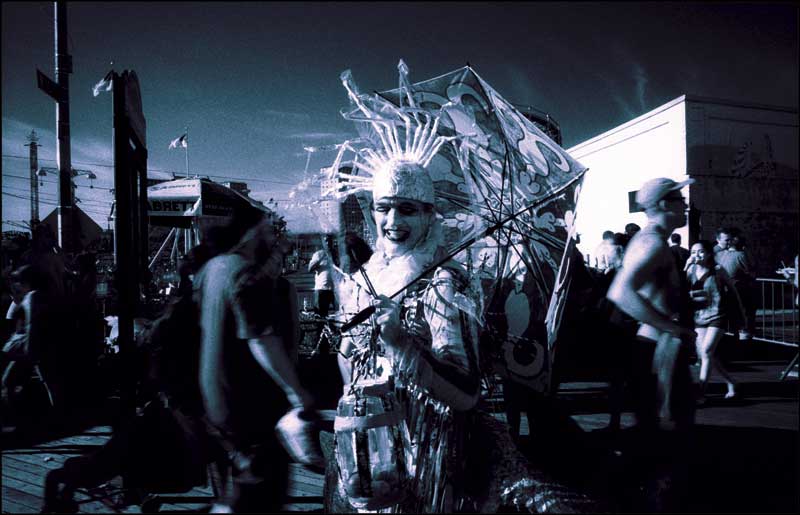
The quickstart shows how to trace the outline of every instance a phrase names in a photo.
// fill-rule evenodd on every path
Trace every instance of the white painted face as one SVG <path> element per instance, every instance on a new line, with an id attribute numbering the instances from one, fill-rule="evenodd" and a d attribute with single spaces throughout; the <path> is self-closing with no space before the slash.
<path id="1" fill-rule="evenodd" d="M 415 247 L 425 237 L 431 222 L 432 211 L 425 203 L 400 197 L 384 197 L 375 201 L 374 212 L 378 238 L 383 241 L 383 247 L 388 256 L 397 256 L 405 254 Z"/>

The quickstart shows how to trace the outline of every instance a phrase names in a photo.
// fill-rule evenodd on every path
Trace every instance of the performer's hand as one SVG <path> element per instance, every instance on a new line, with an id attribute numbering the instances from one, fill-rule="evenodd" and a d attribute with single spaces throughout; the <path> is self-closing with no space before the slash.
<path id="1" fill-rule="evenodd" d="M 376 308 L 374 317 L 376 322 L 381 327 L 381 337 L 387 344 L 398 345 L 400 342 L 400 338 L 401 326 L 399 316 L 399 304 L 388 297 L 384 295 L 380 295 L 377 299 L 373 299 L 372 303 Z"/>

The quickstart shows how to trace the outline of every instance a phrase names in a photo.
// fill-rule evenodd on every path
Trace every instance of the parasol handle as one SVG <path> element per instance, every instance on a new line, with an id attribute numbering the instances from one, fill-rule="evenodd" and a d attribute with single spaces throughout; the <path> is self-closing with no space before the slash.
<path id="1" fill-rule="evenodd" d="M 341 326 L 340 331 L 343 333 L 348 331 L 357 325 L 363 322 L 369 318 L 376 310 L 375 306 L 370 305 L 358 313 L 350 320 Z"/>
<path id="2" fill-rule="evenodd" d="M 516 219 L 521 215 L 541 205 L 546 201 L 560 194 L 560 192 L 554 192 L 549 195 L 541 199 L 535 204 L 525 207 L 501 220 L 485 230 L 480 234 L 471 238 L 460 245 L 444 257 L 424 270 L 404 286 L 389 296 L 391 300 L 404 292 L 410 286 L 452 259 L 457 254 L 479 240 L 489 236 L 509 222 Z M 342 326 L 341 332 L 345 333 L 362 322 L 370 317 L 375 311 L 375 306 L 368 306 L 360 311 Z"/>
<path id="3" fill-rule="evenodd" d="M 448 261 L 453 257 L 479 240 L 490 235 L 510 221 L 518 217 L 536 206 L 531 205 L 513 214 L 491 226 L 478 235 L 468 240 L 460 245 L 444 257 L 428 267 L 407 284 L 398 290 L 389 297 L 390 299 L 397 296 L 419 280 Z M 351 320 L 342 325 L 340 331 L 344 333 L 368 319 L 377 309 L 373 306 L 369 306 L 356 314 Z"/>

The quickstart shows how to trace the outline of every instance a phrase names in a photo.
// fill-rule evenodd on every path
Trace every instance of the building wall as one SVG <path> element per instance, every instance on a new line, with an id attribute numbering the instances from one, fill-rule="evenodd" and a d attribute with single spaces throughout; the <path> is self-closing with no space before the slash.
<path id="1" fill-rule="evenodd" d="M 588 168 L 578 202 L 576 223 L 581 242 L 578 246 L 584 255 L 589 254 L 594 263 L 594 250 L 601 241 L 603 231 L 623 232 L 625 224 L 632 222 L 643 227 L 646 223 L 646 216 L 640 212 L 630 213 L 629 193 L 634 192 L 647 180 L 656 177 L 668 177 L 677 180 L 684 179 L 686 174 L 686 152 L 685 139 L 686 127 L 685 104 L 682 96 L 635 119 L 567 150 L 571 156 Z M 678 230 L 686 243 L 688 237 L 688 229 L 684 227 Z M 682 193 L 689 198 L 688 188 Z"/>
<path id="2" fill-rule="evenodd" d="M 798 185 L 798 114 L 796 109 L 690 96 L 680 97 L 650 112 L 569 149 L 569 153 L 589 168 L 577 206 L 577 228 L 581 238 L 580 251 L 592 255 L 605 229 L 620 232 L 628 221 L 643 225 L 646 219 L 643 213 L 629 213 L 628 194 L 637 190 L 644 181 L 661 175 L 678 180 L 690 175 L 697 182 L 684 192 L 691 205 L 689 225 L 679 230 L 686 247 L 701 237 L 713 240 L 717 227 L 732 226 L 742 229 L 760 277 L 773 277 L 781 261 L 789 263 L 798 250 L 798 235 L 800 231 Z"/>
<path id="3" fill-rule="evenodd" d="M 324 233 L 337 233 L 341 227 L 341 205 L 339 201 L 335 200 L 324 200 L 319 203 L 319 211 L 320 215 L 318 217 Z M 322 179 L 320 186 L 320 194 L 324 195 L 334 187 L 337 181 L 334 177 L 333 179 Z"/>
<path id="4" fill-rule="evenodd" d="M 687 170 L 696 181 L 692 187 L 691 198 L 696 217 L 697 227 L 693 237 L 713 240 L 717 227 L 732 226 L 740 228 L 748 243 L 747 247 L 754 259 L 759 277 L 777 277 L 773 271 L 781 266 L 780 262 L 790 263 L 798 249 L 798 203 L 798 114 L 796 109 L 735 103 L 689 96 L 687 100 Z"/>

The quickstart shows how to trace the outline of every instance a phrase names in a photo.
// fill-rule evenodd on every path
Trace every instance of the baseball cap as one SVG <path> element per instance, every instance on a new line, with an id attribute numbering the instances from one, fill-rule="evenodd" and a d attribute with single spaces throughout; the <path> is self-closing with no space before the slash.
<path id="1" fill-rule="evenodd" d="M 651 207 L 664 198 L 671 192 L 680 190 L 682 187 L 695 183 L 694 179 L 690 178 L 684 181 L 678 182 L 668 178 L 661 177 L 649 180 L 643 184 L 636 194 L 636 202 L 643 208 Z"/>

